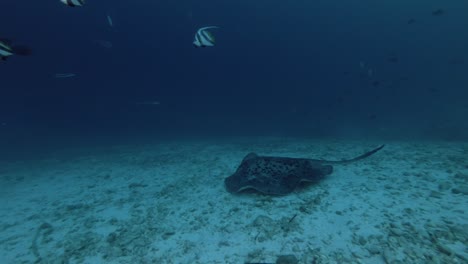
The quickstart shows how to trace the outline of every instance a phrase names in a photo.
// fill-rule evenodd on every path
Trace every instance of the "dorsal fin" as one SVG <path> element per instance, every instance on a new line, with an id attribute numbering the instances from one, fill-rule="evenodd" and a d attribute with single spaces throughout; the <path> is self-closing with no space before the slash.
<path id="1" fill-rule="evenodd" d="M 207 26 L 205 27 L 199 28 L 198 30 L 199 32 L 202 31 L 209 29 L 216 29 L 220 28 L 217 26 Z"/>
<path id="2" fill-rule="evenodd" d="M 2 42 L 8 45 L 11 45 L 12 41 L 10 39 L 4 38 L 0 38 L 0 42 Z"/>

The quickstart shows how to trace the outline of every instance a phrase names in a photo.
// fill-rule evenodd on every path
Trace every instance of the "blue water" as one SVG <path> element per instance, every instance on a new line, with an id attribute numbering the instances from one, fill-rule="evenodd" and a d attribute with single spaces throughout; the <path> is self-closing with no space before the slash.
<path id="1" fill-rule="evenodd" d="M 15 44 L 28 45 L 35 53 L 29 57 L 15 56 L 0 64 L 0 142 L 4 149 L 27 149 L 80 142 L 108 142 L 174 137 L 274 136 L 295 136 L 345 138 L 400 138 L 456 140 L 468 138 L 468 74 L 468 2 L 460 0 L 446 1 L 297 1 L 168 1 L 89 1 L 82 7 L 70 8 L 57 1 L 31 1 L 1 0 L 0 38 L 10 38 Z M 221 28 L 212 32 L 217 38 L 216 47 L 199 49 L 193 47 L 192 42 L 197 28 L 213 24 Z M 58 79 L 53 76 L 57 73 L 75 73 L 75 77 Z M 111 42 L 113 47 L 107 48 L 98 43 L 103 40 Z M 107 23 L 107 14 L 113 18 L 113 28 Z M 444 14 L 437 16 L 431 13 L 441 8 Z M 159 105 L 138 104 L 157 100 Z"/>

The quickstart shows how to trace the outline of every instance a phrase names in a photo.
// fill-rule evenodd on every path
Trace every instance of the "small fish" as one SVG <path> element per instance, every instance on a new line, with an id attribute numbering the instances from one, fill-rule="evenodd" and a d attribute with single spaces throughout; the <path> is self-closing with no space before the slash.
<path id="1" fill-rule="evenodd" d="M 137 102 L 134 104 L 141 105 L 160 105 L 160 102 L 158 101 L 149 101 L 147 102 Z"/>
<path id="2" fill-rule="evenodd" d="M 446 13 L 445 12 L 443 9 L 439 8 L 439 9 L 433 11 L 432 14 L 434 16 L 440 16 Z"/>
<path id="3" fill-rule="evenodd" d="M 102 47 L 104 48 L 108 48 L 108 49 L 113 47 L 113 46 L 112 42 L 105 40 L 93 40 L 97 43 Z"/>
<path id="4" fill-rule="evenodd" d="M 113 22 L 111 17 L 109 16 L 111 15 L 107 15 L 107 19 L 108 23 L 112 28 L 113 26 Z"/>
<path id="5" fill-rule="evenodd" d="M 16 55 L 26 56 L 31 55 L 31 51 L 28 47 L 22 46 L 14 46 L 12 45 L 10 40 L 6 39 L 0 39 L 0 60 L 7 60 L 7 58 L 11 56 Z"/>
<path id="6" fill-rule="evenodd" d="M 7 57 L 14 55 L 14 52 L 11 46 L 8 45 L 6 41 L 0 41 L 0 56 L 2 60 L 6 60 Z"/>
<path id="7" fill-rule="evenodd" d="M 85 4 L 85 0 L 60 0 L 60 1 L 68 6 L 73 7 L 80 6 L 80 7 L 84 5 Z"/>
<path id="8" fill-rule="evenodd" d="M 452 65 L 461 65 L 465 63 L 463 62 L 465 62 L 463 58 L 459 58 L 456 57 L 449 59 L 448 63 Z"/>
<path id="9" fill-rule="evenodd" d="M 77 75 L 73 73 L 57 73 L 53 75 L 55 76 L 53 77 L 58 78 L 67 78 L 74 77 Z"/>
<path id="10" fill-rule="evenodd" d="M 387 61 L 391 63 L 397 63 L 399 62 L 399 58 L 396 54 L 392 53 L 393 54 L 389 54 L 388 58 L 387 56 Z"/>
<path id="11" fill-rule="evenodd" d="M 214 46 L 215 42 L 215 38 L 214 37 L 208 30 L 209 29 L 216 29 L 220 27 L 214 26 L 206 26 L 208 27 L 203 27 L 197 30 L 194 40 L 193 45 L 196 47 L 209 47 Z"/>

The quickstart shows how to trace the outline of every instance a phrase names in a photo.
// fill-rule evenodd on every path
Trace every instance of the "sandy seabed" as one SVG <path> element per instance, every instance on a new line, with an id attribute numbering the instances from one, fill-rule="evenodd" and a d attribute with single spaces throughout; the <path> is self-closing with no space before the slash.
<path id="1" fill-rule="evenodd" d="M 73 154 L 53 154 L 39 160 L 0 162 L 0 264 L 31 263 L 234 263 L 436 263 L 468 263 L 468 142 L 387 142 L 384 149 L 367 159 L 347 165 L 336 165 L 333 173 L 319 183 L 299 188 L 290 195 L 273 197 L 250 192 L 234 196 L 224 189 L 224 179 L 234 173 L 244 156 L 252 151 L 262 155 L 275 155 L 324 159 L 338 159 L 354 157 L 379 145 L 383 142 L 255 138 L 220 143 L 208 142 L 181 142 L 157 143 L 108 147 L 97 150 L 82 150 Z"/>

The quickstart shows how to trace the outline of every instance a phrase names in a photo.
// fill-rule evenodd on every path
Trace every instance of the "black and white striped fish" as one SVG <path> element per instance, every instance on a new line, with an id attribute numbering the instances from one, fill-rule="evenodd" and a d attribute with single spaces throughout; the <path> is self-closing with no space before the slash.
<path id="1" fill-rule="evenodd" d="M 194 41 L 193 43 L 195 47 L 209 47 L 214 46 L 215 42 L 215 39 L 213 35 L 207 30 L 212 29 L 216 29 L 220 27 L 214 26 L 206 26 L 208 27 L 203 27 L 197 30 Z"/>
<path id="2" fill-rule="evenodd" d="M 82 6 L 85 4 L 85 0 L 59 0 L 63 3 L 71 7 Z"/>
<path id="3" fill-rule="evenodd" d="M 0 39 L 0 60 L 5 60 L 9 57 L 15 55 L 19 55 L 26 56 L 31 54 L 31 50 L 28 48 L 24 46 L 12 46 L 11 41 L 6 39 Z"/>
<path id="4" fill-rule="evenodd" d="M 11 46 L 4 41 L 0 41 L 0 57 L 2 60 L 6 60 L 7 58 L 8 57 L 13 55 L 14 53 Z"/>

